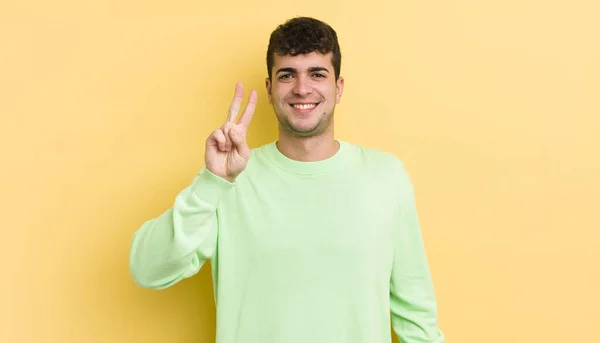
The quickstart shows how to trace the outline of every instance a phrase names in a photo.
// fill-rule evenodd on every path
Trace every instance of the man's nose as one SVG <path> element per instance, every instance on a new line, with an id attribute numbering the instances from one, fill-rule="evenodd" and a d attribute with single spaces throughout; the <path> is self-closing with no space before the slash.
<path id="1" fill-rule="evenodd" d="M 312 88 L 311 88 L 307 78 L 303 75 L 299 75 L 296 80 L 295 86 L 294 86 L 293 90 L 294 94 L 300 95 L 301 96 L 305 96 L 311 93 L 312 92 Z"/>

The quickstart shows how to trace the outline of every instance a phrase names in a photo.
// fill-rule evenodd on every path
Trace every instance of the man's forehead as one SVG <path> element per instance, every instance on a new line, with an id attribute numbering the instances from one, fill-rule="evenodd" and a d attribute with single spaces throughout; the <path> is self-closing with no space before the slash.
<path id="1" fill-rule="evenodd" d="M 276 54 L 274 60 L 274 65 L 278 67 L 293 67 L 297 69 L 308 69 L 314 67 L 323 67 L 332 66 L 331 53 L 323 54 L 316 52 L 312 52 L 307 54 L 299 54 L 294 56 L 290 55 L 281 56 Z"/>

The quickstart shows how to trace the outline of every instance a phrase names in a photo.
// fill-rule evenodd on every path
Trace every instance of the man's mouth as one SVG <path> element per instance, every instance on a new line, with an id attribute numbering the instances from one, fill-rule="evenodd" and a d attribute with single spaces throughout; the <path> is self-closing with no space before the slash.
<path id="1" fill-rule="evenodd" d="M 303 112 L 309 112 L 316 107 L 319 103 L 293 103 L 295 104 L 290 104 L 295 110 Z"/>

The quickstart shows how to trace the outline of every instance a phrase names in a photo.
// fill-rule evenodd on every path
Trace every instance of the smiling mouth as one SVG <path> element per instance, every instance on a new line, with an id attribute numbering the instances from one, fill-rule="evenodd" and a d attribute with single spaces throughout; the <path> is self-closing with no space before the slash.
<path id="1" fill-rule="evenodd" d="M 289 104 L 294 108 L 300 110 L 309 110 L 314 108 L 319 104 L 317 103 L 308 103 L 304 104 Z"/>

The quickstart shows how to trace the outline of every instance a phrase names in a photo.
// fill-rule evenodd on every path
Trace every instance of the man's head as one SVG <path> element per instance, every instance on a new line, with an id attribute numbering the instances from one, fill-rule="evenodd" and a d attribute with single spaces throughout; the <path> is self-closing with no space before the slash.
<path id="1" fill-rule="evenodd" d="M 271 34 L 266 59 L 269 79 L 271 79 L 273 70 L 275 55 L 283 56 L 288 55 L 293 56 L 315 52 L 322 54 L 326 54 L 331 53 L 331 62 L 335 70 L 335 79 L 339 79 L 341 68 L 341 53 L 336 31 L 329 25 L 317 19 L 306 17 L 298 17 L 287 21 L 283 24 L 278 26 Z"/>
<path id="2" fill-rule="evenodd" d="M 311 18 L 302 17 L 292 19 L 279 26 L 271 35 L 267 52 L 267 60 L 268 76 L 266 84 L 269 101 L 273 106 L 281 127 L 286 133 L 298 137 L 308 137 L 320 135 L 328 130 L 332 121 L 335 105 L 340 99 L 342 93 L 344 79 L 340 77 L 341 59 L 341 54 L 336 32 L 327 23 Z"/>

